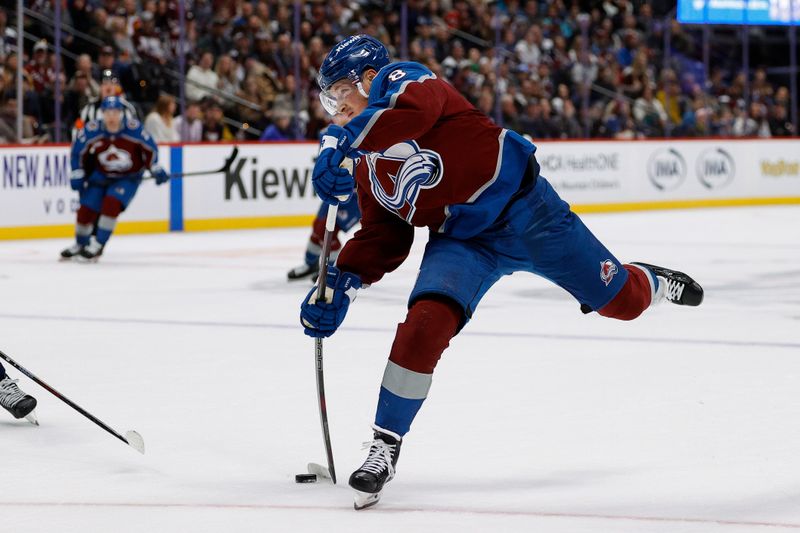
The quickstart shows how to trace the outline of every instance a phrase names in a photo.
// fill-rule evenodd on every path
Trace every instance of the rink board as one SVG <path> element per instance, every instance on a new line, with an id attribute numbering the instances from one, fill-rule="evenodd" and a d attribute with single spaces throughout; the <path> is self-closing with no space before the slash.
<path id="1" fill-rule="evenodd" d="M 559 141 L 538 143 L 537 155 L 544 175 L 577 212 L 603 212 L 656 209 L 800 203 L 800 145 L 797 140 L 725 140 L 689 141 Z M 227 173 L 179 179 L 159 188 L 151 181 L 144 182 L 127 212 L 121 217 L 118 233 L 135 233 L 299 226 L 309 224 L 319 204 L 310 181 L 317 143 L 240 143 L 238 156 Z M 78 195 L 69 188 L 69 146 L 63 145 L 0 147 L 0 239 L 63 237 L 72 235 Z M 194 172 L 219 168 L 231 152 L 233 143 L 168 145 L 160 148 L 160 163 L 171 172 Z"/>

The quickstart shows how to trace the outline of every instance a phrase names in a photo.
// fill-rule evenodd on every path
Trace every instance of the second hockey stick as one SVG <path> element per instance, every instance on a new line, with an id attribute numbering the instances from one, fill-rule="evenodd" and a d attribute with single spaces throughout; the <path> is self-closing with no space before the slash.
<path id="1" fill-rule="evenodd" d="M 315 357 L 316 379 L 320 417 L 323 436 L 327 456 L 328 472 L 333 483 L 336 484 L 336 478 L 331 440 L 327 414 L 327 407 L 325 398 L 323 364 L 323 338 L 315 338 Z M 317 293 L 317 301 L 325 301 L 326 280 L 328 269 L 332 237 L 334 233 L 337 217 L 338 205 L 329 205 L 327 215 L 325 232 L 323 242 L 323 248 L 320 258 L 320 263 Z"/>
<path id="2" fill-rule="evenodd" d="M 139 433 L 132 430 L 126 432 L 124 436 L 114 430 L 90 413 L 85 410 L 22 366 L 4 352 L 0 351 L 0 357 L 29 378 L 72 408 L 91 421 L 126 444 L 143 454 L 145 450 L 143 439 Z"/>
<path id="3" fill-rule="evenodd" d="M 214 174 L 227 173 L 230 169 L 237 156 L 239 151 L 237 146 L 234 147 L 231 153 L 226 159 L 222 167 L 218 169 L 197 171 L 174 173 L 169 174 L 169 178 L 182 178 L 196 176 L 202 176 Z M 150 175 L 142 178 L 143 179 L 154 179 L 154 176 Z"/>

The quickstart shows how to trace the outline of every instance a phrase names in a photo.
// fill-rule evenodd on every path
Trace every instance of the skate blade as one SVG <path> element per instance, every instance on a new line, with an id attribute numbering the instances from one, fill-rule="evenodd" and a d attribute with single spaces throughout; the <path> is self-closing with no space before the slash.
<path id="1" fill-rule="evenodd" d="M 366 509 L 371 507 L 377 504 L 380 500 L 382 494 L 382 490 L 376 493 L 367 493 L 359 491 L 355 491 L 354 502 L 354 509 L 358 511 Z"/>
<path id="2" fill-rule="evenodd" d="M 25 419 L 33 425 L 38 426 L 40 425 L 37 417 L 36 414 L 35 410 L 33 410 L 24 417 Z"/>

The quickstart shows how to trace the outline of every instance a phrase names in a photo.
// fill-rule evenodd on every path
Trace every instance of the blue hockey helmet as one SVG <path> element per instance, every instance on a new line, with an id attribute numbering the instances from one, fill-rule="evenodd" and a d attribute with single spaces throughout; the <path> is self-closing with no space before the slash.
<path id="1" fill-rule="evenodd" d="M 368 97 L 361 84 L 361 76 L 365 70 L 372 68 L 378 70 L 390 63 L 389 53 L 385 46 L 378 40 L 368 35 L 355 35 L 336 44 L 328 54 L 321 65 L 317 81 L 321 89 L 320 100 L 328 113 L 335 115 L 337 111 L 337 96 L 330 92 L 331 86 L 336 82 L 343 79 L 349 79 L 364 97 Z"/>
<path id="2" fill-rule="evenodd" d="M 103 111 L 111 109 L 123 110 L 124 106 L 122 102 L 118 96 L 108 96 L 103 99 L 101 103 L 100 109 Z"/>

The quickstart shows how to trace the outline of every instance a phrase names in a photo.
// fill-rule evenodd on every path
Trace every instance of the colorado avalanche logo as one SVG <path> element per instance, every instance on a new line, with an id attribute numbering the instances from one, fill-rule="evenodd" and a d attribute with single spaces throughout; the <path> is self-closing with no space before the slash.
<path id="1" fill-rule="evenodd" d="M 133 165 L 131 154 L 125 151 L 112 144 L 97 155 L 98 161 L 103 168 L 110 172 L 116 172 L 120 173 L 128 171 Z"/>
<path id="2" fill-rule="evenodd" d="M 382 153 L 372 153 L 366 158 L 368 165 L 372 192 L 379 203 L 410 223 L 417 209 L 416 202 L 421 190 L 434 188 L 441 182 L 444 172 L 443 164 L 440 155 L 432 150 L 422 149 L 413 141 L 406 141 L 393 146 Z"/>
<path id="3" fill-rule="evenodd" d="M 618 268 L 616 264 L 609 259 L 608 259 L 600 263 L 600 277 L 607 287 L 611 281 L 616 273 L 618 273 Z"/>

